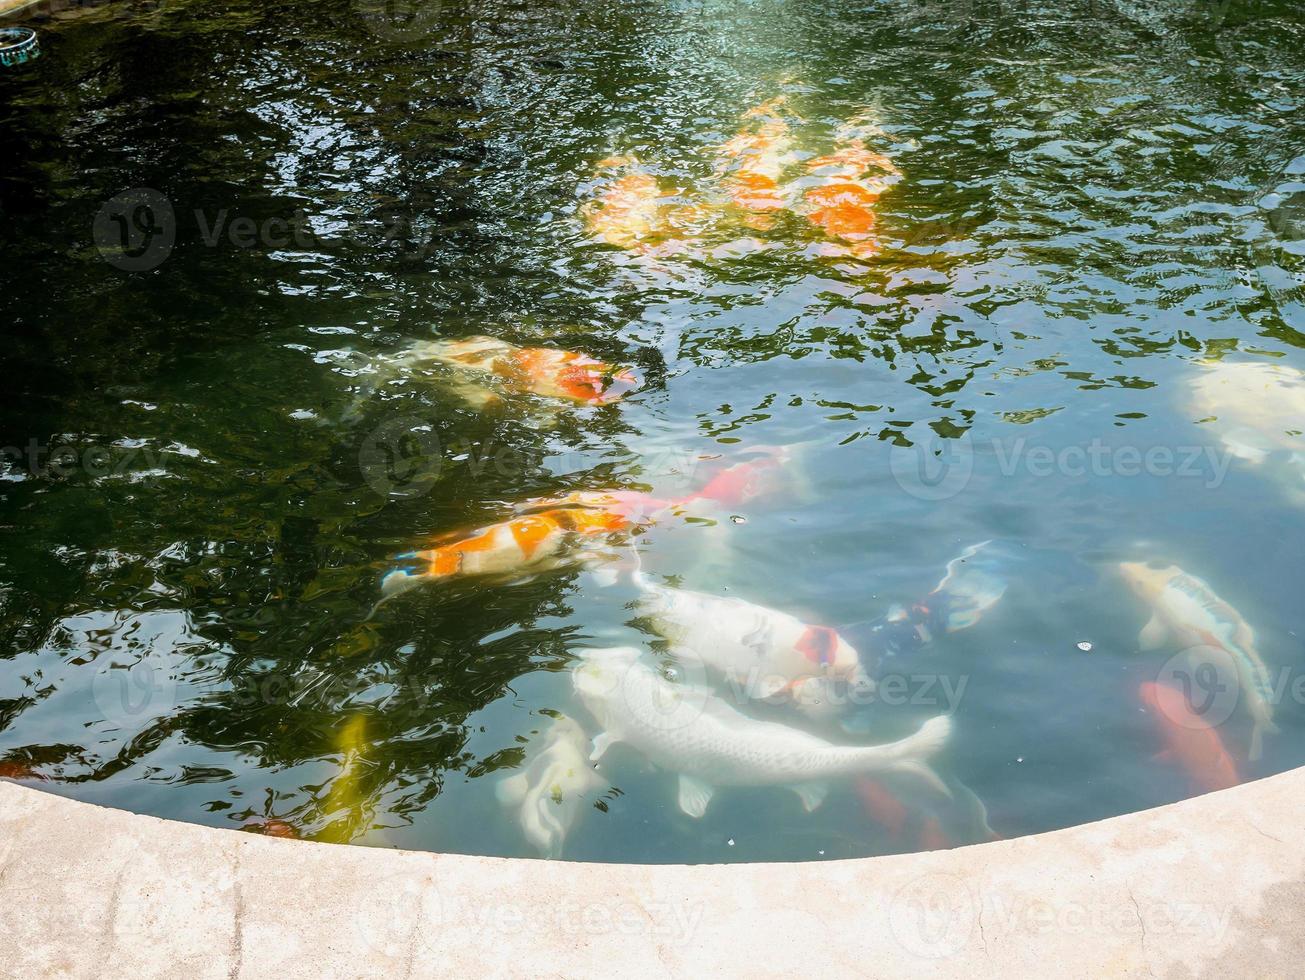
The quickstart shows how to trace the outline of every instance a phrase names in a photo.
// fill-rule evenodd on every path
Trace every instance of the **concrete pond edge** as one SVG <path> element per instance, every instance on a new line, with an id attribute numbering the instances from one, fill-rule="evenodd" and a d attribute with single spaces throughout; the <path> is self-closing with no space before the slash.
<path id="1" fill-rule="evenodd" d="M 6 977 L 351 978 L 405 976 L 512 977 L 702 976 L 939 977 L 1096 977 L 1295 976 L 1305 961 L 1305 845 L 1300 834 L 1305 768 L 1206 796 L 1055 832 L 945 851 L 830 862 L 693 866 L 588 864 L 403 851 L 280 840 L 172 821 L 81 803 L 12 783 L 0 783 L 0 974 Z"/>

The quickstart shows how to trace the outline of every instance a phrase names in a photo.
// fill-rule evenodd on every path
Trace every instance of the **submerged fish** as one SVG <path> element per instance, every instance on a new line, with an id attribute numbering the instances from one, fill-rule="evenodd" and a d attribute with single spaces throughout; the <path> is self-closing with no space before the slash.
<path id="1" fill-rule="evenodd" d="M 607 784 L 597 775 L 587 757 L 588 741 L 579 725 L 569 717 L 562 716 L 555 719 L 540 741 L 531 744 L 531 752 L 523 771 L 503 779 L 496 787 L 497 798 L 505 807 L 516 812 L 526 839 L 543 857 L 558 858 L 570 830 L 597 791 Z"/>
<path id="2" fill-rule="evenodd" d="M 900 172 L 888 158 L 867 148 L 860 139 L 849 139 L 832 153 L 808 161 L 806 187 L 803 193 L 802 209 L 810 223 L 821 229 L 826 235 L 842 243 L 842 252 L 863 258 L 868 257 L 879 251 L 874 234 L 876 221 L 875 206 L 880 196 Z"/>
<path id="3" fill-rule="evenodd" d="M 1225 447 L 1238 458 L 1257 463 L 1262 462 L 1274 451 L 1289 452 L 1298 463 L 1305 459 L 1305 440 L 1300 436 L 1305 427 L 1305 372 L 1285 365 L 1242 361 L 1199 361 L 1201 371 L 1191 383 L 1191 409 L 1216 428 Z"/>
<path id="4" fill-rule="evenodd" d="M 685 505 L 697 500 L 709 500 L 727 506 L 739 506 L 768 492 L 777 479 L 789 456 L 786 447 L 768 448 L 757 450 L 763 454 L 759 458 L 736 463 L 715 474 L 701 488 L 676 501 L 677 505 Z"/>
<path id="5" fill-rule="evenodd" d="M 735 597 L 724 597 L 657 584 L 637 570 L 633 576 L 642 593 L 637 609 L 648 618 L 656 632 L 668 641 L 675 658 L 695 662 L 742 686 L 750 699 L 764 700 L 792 690 L 802 680 L 821 677 L 861 684 L 866 682 L 857 651 L 830 627 L 807 624 L 791 615 Z M 812 699 L 804 697 L 796 702 L 800 704 Z"/>
<path id="6" fill-rule="evenodd" d="M 665 230 L 660 210 L 663 195 L 657 179 L 643 168 L 635 157 L 608 157 L 598 163 L 599 168 L 612 172 L 599 197 L 582 208 L 582 214 L 588 234 L 595 239 L 622 249 L 638 252 L 648 252 L 659 244 Z"/>
<path id="7" fill-rule="evenodd" d="M 415 567 L 398 569 L 387 574 L 382 581 L 382 594 L 387 597 L 423 583 L 459 576 L 509 575 L 547 570 L 593 557 L 588 552 L 576 552 L 572 546 L 587 539 L 600 539 L 632 527 L 631 521 L 617 512 L 589 507 L 566 507 L 518 516 L 476 531 L 466 536 L 403 556 L 417 563 Z"/>
<path id="8" fill-rule="evenodd" d="M 398 360 L 411 365 L 434 361 L 467 373 L 493 376 L 508 393 L 527 393 L 589 405 L 604 405 L 618 400 L 639 386 L 639 377 L 628 368 L 618 367 L 574 351 L 543 347 L 520 347 L 488 336 L 474 336 L 464 339 L 427 342 L 416 345 Z M 487 396 L 497 397 L 493 391 L 486 391 Z"/>
<path id="9" fill-rule="evenodd" d="M 302 835 L 295 825 L 287 821 L 277 818 L 265 818 L 248 821 L 238 829 L 246 832 L 259 834 L 263 836 L 287 839 L 301 839 Z"/>
<path id="10" fill-rule="evenodd" d="M 747 122 L 738 133 L 717 149 L 716 169 L 718 174 L 724 175 L 724 183 L 733 205 L 750 212 L 768 212 L 788 208 L 788 196 L 781 185 L 784 171 L 794 160 L 790 128 L 779 112 L 785 97 L 780 96 L 754 107 L 743 114 Z M 765 227 L 770 223 L 759 215 L 750 220 L 754 227 Z"/>
<path id="11" fill-rule="evenodd" d="M 591 760 L 598 761 L 614 742 L 629 743 L 657 766 L 679 774 L 678 806 L 688 815 L 701 818 L 718 786 L 785 786 L 798 794 L 808 812 L 821 804 L 827 792 L 827 779 L 885 770 L 916 773 L 938 784 L 942 783 L 926 762 L 944 747 L 952 725 L 947 715 L 931 718 L 914 734 L 890 744 L 858 747 L 837 745 L 782 724 L 751 719 L 702 689 L 672 683 L 642 659 L 633 647 L 585 651 L 572 676 L 577 695 L 605 730 L 595 740 Z"/>
<path id="12" fill-rule="evenodd" d="M 1196 787 L 1207 792 L 1229 788 L 1241 782 L 1234 763 L 1215 729 L 1192 709 L 1183 693 L 1175 688 L 1157 682 L 1145 682 L 1140 685 L 1139 696 L 1143 703 L 1152 710 L 1166 747 L 1160 758 L 1174 761 L 1182 765 Z"/>
<path id="13" fill-rule="evenodd" d="M 366 756 L 370 743 L 366 734 L 366 715 L 356 714 L 341 725 L 333 747 L 340 758 L 340 773 L 333 781 L 321 807 L 322 816 L 330 822 L 315 836 L 318 840 L 336 843 L 348 843 L 363 835 L 369 830 L 374 819 L 375 797 L 364 788 L 368 766 Z"/>
<path id="14" fill-rule="evenodd" d="M 990 826 L 986 807 L 976 794 L 959 780 L 949 779 L 942 794 L 936 786 L 922 784 L 908 776 L 882 774 L 872 777 L 862 776 L 854 780 L 854 787 L 868 816 L 894 839 L 903 839 L 908 829 L 914 831 L 917 846 L 924 850 L 946 848 L 960 843 L 985 842 L 1001 839 Z"/>
<path id="15" fill-rule="evenodd" d="M 1175 566 L 1158 568 L 1142 563 L 1124 562 L 1119 567 L 1122 575 L 1135 593 L 1150 604 L 1154 613 L 1139 635 L 1139 645 L 1143 650 L 1153 649 L 1172 639 L 1184 647 L 1201 645 L 1226 651 L 1235 665 L 1239 690 L 1254 722 L 1248 757 L 1253 761 L 1262 756 L 1262 735 L 1278 731 L 1273 722 L 1273 691 L 1268 669 L 1255 646 L 1254 632 L 1237 611 L 1217 596 L 1207 583 Z"/>
<path id="16" fill-rule="evenodd" d="M 866 630 L 864 641 L 859 644 L 867 671 L 875 669 L 888 658 L 918 650 L 928 645 L 936 636 L 960 631 L 975 625 L 1006 593 L 1011 563 L 1016 559 L 1009 547 L 988 540 L 968 547 L 947 563 L 945 575 L 928 595 L 909 606 L 895 605 L 883 617 L 857 626 Z"/>

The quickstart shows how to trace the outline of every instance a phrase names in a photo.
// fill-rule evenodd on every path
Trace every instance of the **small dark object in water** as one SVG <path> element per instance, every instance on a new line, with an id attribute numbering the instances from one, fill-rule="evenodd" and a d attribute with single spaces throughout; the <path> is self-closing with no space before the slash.
<path id="1" fill-rule="evenodd" d="M 0 65 L 8 67 L 33 60 L 39 56 L 40 51 L 36 33 L 29 28 L 0 28 Z"/>
<path id="2" fill-rule="evenodd" d="M 300 839 L 301 835 L 297 828 L 289 822 L 275 818 L 268 818 L 261 820 L 256 820 L 242 825 L 241 830 L 247 832 L 260 834 L 269 837 L 292 839 Z"/>

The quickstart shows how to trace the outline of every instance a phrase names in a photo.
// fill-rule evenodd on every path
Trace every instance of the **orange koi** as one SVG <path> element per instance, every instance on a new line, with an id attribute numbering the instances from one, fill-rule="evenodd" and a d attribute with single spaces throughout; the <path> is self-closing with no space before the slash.
<path id="1" fill-rule="evenodd" d="M 905 825 L 907 817 L 907 808 L 902 802 L 877 780 L 862 777 L 855 780 L 854 786 L 867 814 L 877 823 L 885 828 L 891 837 L 899 836 Z"/>
<path id="2" fill-rule="evenodd" d="M 831 154 L 811 160 L 807 165 L 808 174 L 820 181 L 804 191 L 803 201 L 807 219 L 830 237 L 847 244 L 846 252 L 864 258 L 878 252 L 878 246 L 873 237 L 876 220 L 874 206 L 891 179 L 900 175 L 900 171 L 887 157 L 868 148 L 859 140 L 850 140 Z M 881 175 L 868 179 L 865 175 L 872 170 L 881 170 Z"/>
<path id="3" fill-rule="evenodd" d="M 950 849 L 955 846 L 951 840 L 943 831 L 936 816 L 929 816 L 921 826 L 919 837 L 919 843 L 922 850 L 933 850 Z"/>
<path id="4" fill-rule="evenodd" d="M 1238 785 L 1242 781 L 1234 763 L 1217 731 L 1191 707 L 1183 693 L 1175 688 L 1155 682 L 1144 682 L 1139 689 L 1140 700 L 1154 712 L 1156 722 L 1167 746 L 1160 758 L 1174 760 L 1183 766 L 1194 786 L 1206 793 Z"/>
<path id="5" fill-rule="evenodd" d="M 788 207 L 787 196 L 781 186 L 783 172 L 792 160 L 792 140 L 789 126 L 777 112 L 784 100 L 781 96 L 745 111 L 744 119 L 761 119 L 760 126 L 747 125 L 717 150 L 717 173 L 729 174 L 726 186 L 734 205 L 749 211 L 762 212 L 779 210 Z"/>
<path id="6" fill-rule="evenodd" d="M 626 250 L 645 252 L 654 247 L 662 230 L 659 212 L 662 191 L 656 178 L 641 168 L 634 157 L 611 157 L 599 162 L 599 167 L 616 170 L 618 174 L 606 185 L 598 199 L 585 206 L 582 210 L 587 232 L 595 239 Z"/>
<path id="7" fill-rule="evenodd" d="M 527 570 L 542 570 L 557 567 L 567 561 L 566 548 L 578 540 L 606 536 L 630 528 L 631 522 L 619 513 L 589 507 L 566 507 L 518 516 L 477 531 L 468 536 L 403 556 L 417 561 L 417 570 L 400 569 L 387 574 L 382 582 L 382 594 L 387 597 L 423 582 L 461 576 L 505 575 Z"/>
<path id="8" fill-rule="evenodd" d="M 0 762 L 0 779 L 19 780 L 35 779 L 42 780 L 46 778 L 36 770 L 32 763 L 20 760 L 6 760 Z"/>
<path id="9" fill-rule="evenodd" d="M 716 474 L 699 490 L 675 502 L 681 505 L 697 500 L 711 500 L 726 506 L 738 506 L 766 492 L 786 458 L 786 453 L 781 449 L 771 451 L 761 458 L 737 463 Z"/>
<path id="10" fill-rule="evenodd" d="M 487 336 L 476 336 L 461 340 L 438 342 L 424 347 L 417 356 L 433 359 L 461 369 L 491 374 L 504 380 L 510 387 L 520 391 L 591 405 L 602 405 L 616 401 L 639 386 L 640 380 L 634 372 L 626 368 L 620 368 L 573 351 L 542 347 L 520 347 Z"/>
<path id="11" fill-rule="evenodd" d="M 242 825 L 239 829 L 246 832 L 259 834 L 268 837 L 290 839 L 301 839 L 301 833 L 292 823 L 276 818 L 268 818 L 259 820 L 254 820 Z"/>

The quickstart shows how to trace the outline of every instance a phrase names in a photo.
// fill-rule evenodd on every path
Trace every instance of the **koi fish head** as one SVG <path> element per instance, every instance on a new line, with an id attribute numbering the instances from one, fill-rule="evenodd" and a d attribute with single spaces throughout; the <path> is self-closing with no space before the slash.
<path id="1" fill-rule="evenodd" d="M 572 363 L 561 369 L 556 375 L 555 382 L 566 395 L 576 401 L 594 405 L 604 405 L 617 401 L 640 386 L 641 380 L 631 369 L 615 368 L 602 362 L 595 361 L 586 363 Z"/>
<path id="2" fill-rule="evenodd" d="M 1180 570 L 1175 566 L 1158 568 L 1146 563 L 1136 562 L 1122 562 L 1118 567 L 1121 575 L 1135 594 L 1144 599 L 1151 600 L 1161 593 L 1172 579 Z"/>
<path id="3" fill-rule="evenodd" d="M 856 685 L 867 685 L 873 683 L 862 667 L 859 654 L 836 630 L 825 626 L 807 626 L 796 642 L 795 649 L 812 665 L 813 671 L 838 680 L 843 680 Z"/>

